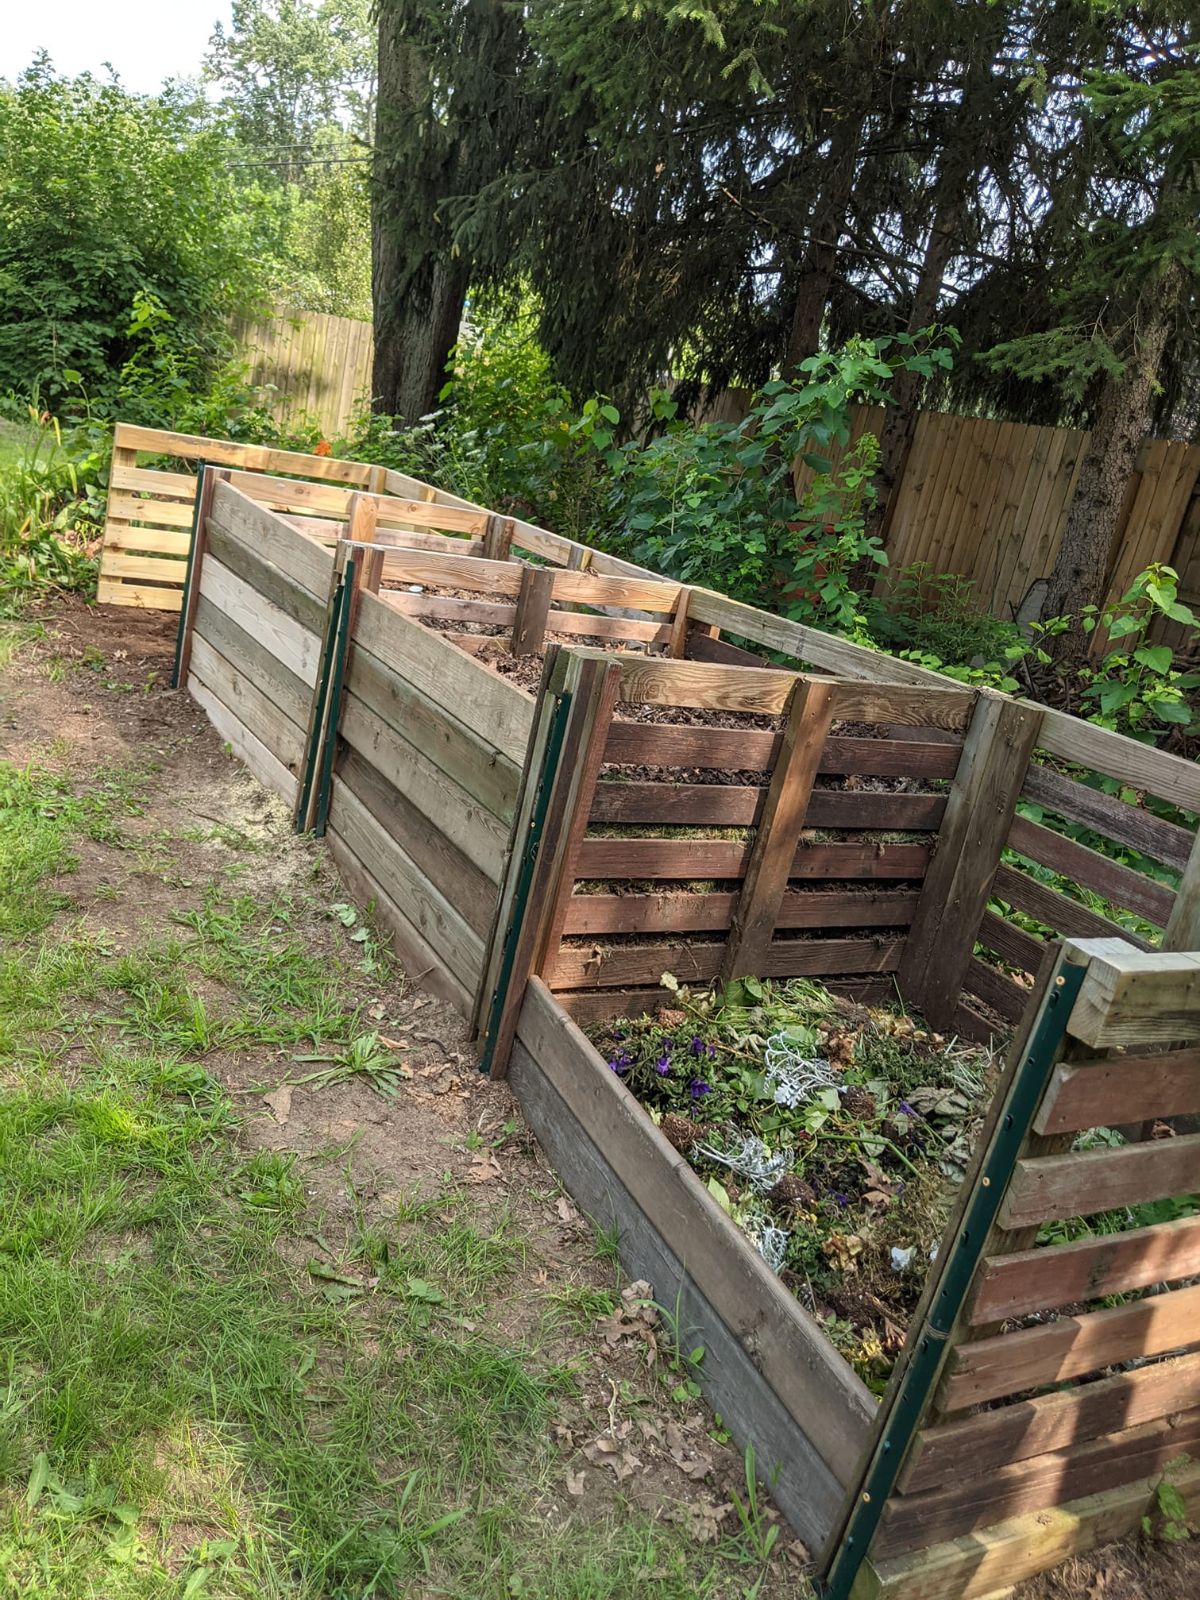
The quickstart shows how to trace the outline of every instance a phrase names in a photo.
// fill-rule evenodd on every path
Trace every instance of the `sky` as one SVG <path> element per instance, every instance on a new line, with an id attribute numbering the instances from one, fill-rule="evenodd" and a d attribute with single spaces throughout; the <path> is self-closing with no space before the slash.
<path id="1" fill-rule="evenodd" d="M 26 67 L 40 48 L 48 51 L 57 70 L 72 76 L 87 70 L 100 74 L 106 61 L 111 62 L 127 89 L 148 93 L 158 90 L 166 78 L 196 76 L 216 20 L 229 24 L 230 0 L 52 0 L 52 4 L 29 0 L 0 0 L 0 78 L 12 79 Z"/>

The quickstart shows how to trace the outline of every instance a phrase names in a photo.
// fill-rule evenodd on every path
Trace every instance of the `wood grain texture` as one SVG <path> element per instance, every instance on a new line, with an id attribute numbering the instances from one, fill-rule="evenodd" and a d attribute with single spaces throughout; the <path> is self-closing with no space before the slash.
<path id="1" fill-rule="evenodd" d="M 351 747 L 343 752 L 336 771 L 346 787 L 372 815 L 379 825 L 400 847 L 431 884 L 483 940 L 487 937 L 494 918 L 498 895 L 497 885 L 453 841 L 405 794 Z"/>
<path id="2" fill-rule="evenodd" d="M 831 685 L 800 680 L 794 686 L 776 761 L 765 796 L 739 899 L 731 919 L 720 972 L 725 981 L 759 971 L 771 940 L 806 816 L 810 810 L 820 758 L 834 715 L 834 697 Z"/>
<path id="3" fill-rule="evenodd" d="M 1069 821 L 1084 824 L 1103 836 L 1141 851 L 1165 865 L 1178 868 L 1185 867 L 1195 838 L 1189 831 L 1146 810 L 1065 776 L 1048 767 L 1035 763 L 1029 767 L 1022 790 L 1022 796 Z"/>
<path id="4" fill-rule="evenodd" d="M 963 981 L 964 991 L 980 1000 L 1009 1024 L 1019 1021 L 1031 999 L 1033 991 L 1023 987 L 997 968 L 973 957 L 968 961 Z"/>
<path id="5" fill-rule="evenodd" d="M 1047 867 L 1096 892 L 1113 905 L 1135 912 L 1161 928 L 1167 925 L 1176 897 L 1171 889 L 1046 827 L 1018 816 L 1013 818 L 1007 847 L 1031 861 Z"/>
<path id="6" fill-rule="evenodd" d="M 1200 1346 L 1200 1287 L 1179 1289 L 1113 1308 L 1064 1318 L 1046 1324 L 993 1336 L 960 1346 L 952 1357 L 953 1367 L 943 1385 L 944 1410 L 950 1411 L 1061 1382 L 1131 1359 Z"/>
<path id="7" fill-rule="evenodd" d="M 448 641 L 391 610 L 385 596 L 363 596 L 356 642 L 445 711 L 489 740 L 511 763 L 522 767 L 533 719 L 533 702 L 527 695 L 469 658 Z"/>
<path id="8" fill-rule="evenodd" d="M 1200 951 L 1200 837 L 1194 844 L 1180 883 L 1178 893 L 1172 906 L 1162 942 L 1162 949 L 1170 951 Z"/>
<path id="9" fill-rule="evenodd" d="M 782 735 L 755 729 L 724 729 L 676 724 L 643 724 L 616 720 L 613 725 L 606 754 L 607 763 L 646 766 L 703 768 L 733 771 L 767 772 L 773 767 Z M 960 756 L 956 745 L 890 738 L 845 737 L 834 734 L 827 740 L 818 769 L 821 774 L 853 774 L 938 778 L 953 777 Z"/>
<path id="10" fill-rule="evenodd" d="M 637 880 L 724 880 L 742 877 L 751 847 L 747 844 L 720 841 L 602 838 L 588 838 L 582 845 L 578 876 L 593 879 L 626 877 Z M 930 851 L 925 843 L 901 844 L 809 843 L 802 841 L 793 861 L 789 877 L 811 881 L 824 879 L 921 880 L 927 869 Z"/>
<path id="11" fill-rule="evenodd" d="M 427 827 L 444 835 L 492 884 L 500 881 L 509 828 L 423 752 L 371 710 L 352 688 L 345 699 L 339 732 L 345 741 L 410 801 L 418 813 L 428 818 Z"/>
<path id="12" fill-rule="evenodd" d="M 1041 725 L 1041 712 L 986 691 L 978 697 L 942 822 L 933 859 L 911 929 L 899 978 L 901 991 L 936 1030 L 949 1027 L 971 964 L 973 940 L 987 907 L 989 893 L 1014 816 L 1020 786 Z"/>
<path id="13" fill-rule="evenodd" d="M 1145 941 L 1067 896 L 1042 884 L 1013 866 L 1003 863 L 996 872 L 992 890 L 994 897 L 1019 911 L 1023 911 L 1048 927 L 1055 933 L 1075 939 L 1104 938 L 1120 938 L 1139 948 L 1147 948 Z"/>
<path id="14" fill-rule="evenodd" d="M 296 677 L 311 689 L 316 680 L 320 638 L 227 568 L 210 551 L 205 558 L 200 575 L 200 594 L 246 633 L 252 635 Z"/>
<path id="15" fill-rule="evenodd" d="M 563 945 L 546 978 L 552 988 L 623 987 L 657 982 L 663 972 L 671 972 L 683 983 L 709 982 L 720 973 L 723 945 L 664 941 L 660 943 L 603 946 Z M 855 939 L 775 939 L 765 948 L 758 975 L 764 977 L 847 975 L 895 972 L 903 945 L 903 939 L 880 937 Z"/>
<path id="16" fill-rule="evenodd" d="M 254 777 L 266 788 L 290 804 L 294 796 L 296 781 L 292 773 L 248 730 L 235 713 L 192 673 L 187 682 L 188 692 L 206 713 L 212 725 Z"/>
<path id="17" fill-rule="evenodd" d="M 1076 1499 L 1065 1505 L 1041 1509 L 912 1553 L 869 1563 L 852 1592 L 852 1600 L 998 1600 L 1014 1584 L 1071 1558 L 1139 1530 L 1143 1516 L 1153 1511 L 1161 1474 L 1157 1470 L 1129 1484 Z M 1189 1464 L 1172 1471 L 1172 1480 L 1193 1516 L 1200 1508 L 1200 1464 Z"/>
<path id="18" fill-rule="evenodd" d="M 1151 1120 L 1200 1112 L 1200 1050 L 1187 1050 L 1149 1056 L 1122 1056 L 1058 1066 L 1035 1120 L 1035 1131 L 1043 1134 L 1075 1132 L 1096 1127 L 1121 1128 Z"/>
<path id="19" fill-rule="evenodd" d="M 523 572 L 513 620 L 511 649 L 514 656 L 540 653 L 544 643 L 555 578 L 554 571 L 546 568 L 539 569 L 530 567 Z"/>
<path id="20" fill-rule="evenodd" d="M 288 719 L 282 710 L 254 680 L 227 660 L 200 633 L 191 637 L 190 672 L 231 710 L 248 731 L 293 775 L 303 753 L 303 730 Z"/>
<path id="21" fill-rule="evenodd" d="M 323 636 L 326 618 L 326 597 L 318 598 L 292 578 L 285 570 L 261 555 L 244 541 L 236 537 L 210 517 L 206 525 L 205 559 L 214 557 L 268 601 L 314 635 Z"/>
<path id="22" fill-rule="evenodd" d="M 567 934 L 640 933 L 680 931 L 721 931 L 727 928 L 738 898 L 734 892 L 682 893 L 663 892 L 648 894 L 575 894 L 570 901 L 564 929 Z M 904 890 L 787 892 L 783 895 L 775 924 L 778 929 L 881 926 L 906 927 L 917 902 L 916 893 Z"/>
<path id="23" fill-rule="evenodd" d="M 248 633 L 201 594 L 196 614 L 195 628 L 197 635 L 204 637 L 234 668 L 261 689 L 283 716 L 300 730 L 305 727 L 312 696 L 310 688 L 284 665 L 260 640 Z"/>
<path id="24" fill-rule="evenodd" d="M 893 1498 L 885 1509 L 884 1521 L 873 1548 L 879 1557 L 953 1537 L 1055 1502 L 1061 1503 L 1140 1479 L 1179 1456 L 1191 1453 L 1200 1441 L 1200 1411 L 1193 1410 L 1099 1437 L 1065 1450 L 997 1467 L 989 1475 L 922 1493 Z"/>
<path id="25" fill-rule="evenodd" d="M 371 876 L 441 962 L 467 992 L 473 993 L 481 975 L 484 955 L 482 938 L 432 882 L 342 779 L 334 783 L 328 823 L 360 861 L 371 863 Z"/>
<path id="26" fill-rule="evenodd" d="M 591 815 L 592 822 L 605 824 L 750 827 L 759 824 L 768 802 L 769 786 L 755 786 L 629 781 L 609 778 L 598 786 Z M 802 825 L 809 828 L 862 829 L 885 831 L 929 831 L 937 828 L 947 808 L 944 796 L 933 795 L 816 788 L 810 791 Z"/>
<path id="27" fill-rule="evenodd" d="M 245 544 L 255 553 L 276 566 L 293 582 L 298 584 L 323 606 L 328 594 L 333 561 L 331 553 L 239 491 L 230 480 L 219 481 L 214 488 L 211 515 L 217 526 Z"/>
<path id="28" fill-rule="evenodd" d="M 1099 1437 L 1200 1407 L 1200 1354 L 1173 1358 L 1092 1382 L 995 1409 L 922 1431 L 914 1442 L 901 1476 L 900 1489 L 905 1494 L 982 1477 L 1011 1463 L 1070 1449 Z"/>
<path id="29" fill-rule="evenodd" d="M 1000 1214 L 1000 1226 L 1010 1229 L 1109 1210 L 1190 1193 L 1200 1187 L 1200 1133 L 1119 1146 L 1018 1160 Z"/>
<path id="30" fill-rule="evenodd" d="M 467 726 L 375 656 L 356 643 L 347 680 L 351 691 L 407 744 L 440 769 L 461 789 L 505 825 L 511 822 L 521 775 L 518 767 L 489 742 L 485 734 Z"/>
<path id="31" fill-rule="evenodd" d="M 1092 1048 L 1192 1041 L 1200 1038 L 1200 953 L 1139 952 L 1123 940 L 1124 948 L 1104 947 L 1094 952 L 1069 1022 L 1071 1035 Z M 1076 948 L 1086 951 L 1095 947 L 1075 940 Z"/>
<path id="32" fill-rule="evenodd" d="M 970 1312 L 971 1326 L 984 1326 L 1007 1319 L 1018 1319 L 1031 1313 L 1115 1295 L 1200 1275 L 1200 1217 L 1189 1217 L 1117 1234 L 1103 1234 L 1060 1245 L 1035 1248 L 985 1260 L 976 1281 Z"/>
<path id="33" fill-rule="evenodd" d="M 373 919 L 391 940 L 393 950 L 408 979 L 450 1004 L 460 1015 L 469 1016 L 473 1002 L 473 996 L 430 947 L 332 824 L 332 815 L 338 807 L 340 779 L 334 775 L 330 825 L 325 836 L 330 853 L 352 897 L 360 907 L 371 906 Z"/>

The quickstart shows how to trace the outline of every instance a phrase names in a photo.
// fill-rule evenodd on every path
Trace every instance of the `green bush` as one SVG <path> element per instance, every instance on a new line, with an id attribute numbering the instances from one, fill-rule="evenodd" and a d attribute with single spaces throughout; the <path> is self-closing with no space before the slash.
<path id="1" fill-rule="evenodd" d="M 114 379 L 138 353 L 136 305 L 153 301 L 171 318 L 165 336 L 176 357 L 190 366 L 192 387 L 206 380 L 231 353 L 225 322 L 232 311 L 253 307 L 265 273 L 256 244 L 256 206 L 253 191 L 235 189 L 229 166 L 230 143 L 207 104 L 175 89 L 149 99 L 85 75 L 74 80 L 57 78 L 43 57 L 11 86 L 0 85 L 0 392 L 39 393 L 54 411 L 85 388 L 94 404 L 110 410 Z"/>
<path id="2" fill-rule="evenodd" d="M 65 439 L 58 423 L 31 405 L 23 426 L 6 435 L 16 442 L 0 461 L 0 616 L 12 616 L 28 598 L 48 589 L 85 590 L 94 582 L 94 565 L 88 550 L 98 536 L 103 522 L 105 460 L 82 444 Z"/>

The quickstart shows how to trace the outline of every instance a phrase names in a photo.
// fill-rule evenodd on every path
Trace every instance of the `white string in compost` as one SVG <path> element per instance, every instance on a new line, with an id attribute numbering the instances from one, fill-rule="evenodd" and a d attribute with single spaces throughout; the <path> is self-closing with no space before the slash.
<path id="1" fill-rule="evenodd" d="M 782 1032 L 767 1039 L 764 1051 L 765 1086 L 776 1103 L 794 1109 L 808 1102 L 819 1090 L 833 1087 L 837 1081 L 828 1059 L 804 1055 L 795 1041 Z"/>

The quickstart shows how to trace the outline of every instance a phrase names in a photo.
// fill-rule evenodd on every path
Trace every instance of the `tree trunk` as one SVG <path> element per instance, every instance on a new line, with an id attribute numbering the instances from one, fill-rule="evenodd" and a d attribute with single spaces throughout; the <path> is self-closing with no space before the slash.
<path id="1" fill-rule="evenodd" d="M 395 416 L 411 426 L 437 408 L 446 377 L 446 365 L 459 333 L 469 280 L 468 269 L 459 258 L 446 257 L 425 262 L 416 274 L 405 272 L 387 230 L 373 230 L 374 369 L 373 374 L 373 410 L 382 415 Z"/>
<path id="2" fill-rule="evenodd" d="M 791 326 L 782 369 L 784 376 L 792 376 L 800 362 L 818 351 L 826 304 L 837 264 L 839 240 L 853 193 L 862 124 L 858 118 L 839 122 L 832 131 L 830 149 L 820 171 L 818 198 L 809 215 L 809 238 L 796 288 Z"/>
<path id="3" fill-rule="evenodd" d="M 1111 556 L 1130 477 L 1150 422 L 1160 366 L 1182 280 L 1178 267 L 1171 267 L 1147 297 L 1147 319 L 1136 337 L 1135 347 L 1121 375 L 1106 378 L 1057 558 L 1042 607 L 1042 617 L 1071 615 L 1077 619 L 1083 606 L 1103 603 Z M 1085 636 L 1077 625 L 1057 639 L 1056 655 L 1078 654 Z"/>
<path id="4" fill-rule="evenodd" d="M 897 491 L 907 464 L 919 418 L 919 405 L 925 382 L 919 373 L 902 371 L 893 380 L 879 438 L 880 451 L 875 479 L 876 505 L 868 520 L 867 531 L 886 540 L 895 510 Z M 961 184 L 939 184 L 944 196 L 935 207 L 930 233 L 915 289 L 906 331 L 911 334 L 934 323 L 944 274 L 955 251 L 965 202 Z"/>
<path id="5" fill-rule="evenodd" d="M 453 253 L 447 227 L 433 214 L 421 218 L 418 229 L 404 209 L 402 186 L 413 181 L 394 153 L 403 147 L 399 134 L 407 119 L 424 116 L 428 92 L 429 66 L 421 46 L 395 29 L 380 8 L 376 152 L 371 198 L 374 349 L 373 410 L 412 425 L 436 408 L 445 379 L 446 362 L 458 336 L 471 268 L 464 256 Z M 452 193 L 453 155 L 443 184 Z"/>

